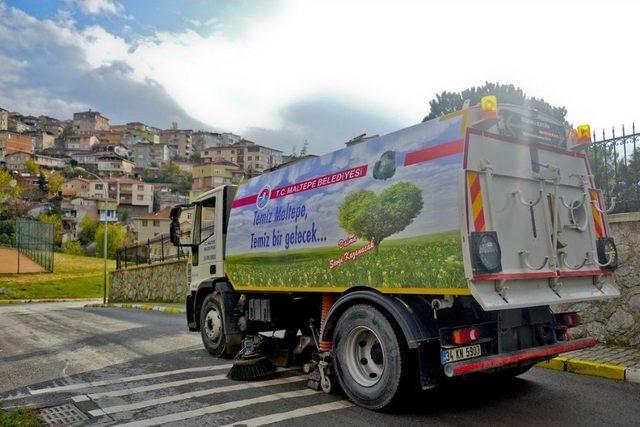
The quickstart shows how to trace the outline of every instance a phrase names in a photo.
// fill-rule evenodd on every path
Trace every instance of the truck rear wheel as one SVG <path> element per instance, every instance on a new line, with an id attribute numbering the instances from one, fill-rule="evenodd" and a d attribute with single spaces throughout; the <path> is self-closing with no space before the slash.
<path id="1" fill-rule="evenodd" d="M 396 403 L 405 385 L 408 369 L 408 355 L 403 343 L 386 317 L 377 309 L 368 305 L 355 305 L 344 312 L 337 323 L 333 341 L 336 374 L 342 388 L 350 399 L 359 406 L 370 409 L 378 410 L 390 408 Z"/>
<path id="2" fill-rule="evenodd" d="M 227 339 L 224 326 L 224 316 L 220 302 L 219 297 L 213 294 L 209 294 L 203 302 L 200 314 L 200 330 L 203 343 L 206 350 L 212 355 L 218 357 L 226 357 L 233 356 L 228 353 Z"/>

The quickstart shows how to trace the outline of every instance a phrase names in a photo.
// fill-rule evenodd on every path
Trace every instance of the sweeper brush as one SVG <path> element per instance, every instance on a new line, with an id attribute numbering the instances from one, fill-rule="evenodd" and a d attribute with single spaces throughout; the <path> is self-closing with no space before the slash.
<path id="1" fill-rule="evenodd" d="M 234 360 L 233 365 L 227 374 L 228 379 L 245 381 L 252 380 L 264 379 L 272 375 L 276 370 L 275 366 L 265 356 L 261 357 L 246 359 L 242 359 L 242 358 Z"/>
<path id="2" fill-rule="evenodd" d="M 264 354 L 262 350 L 265 341 L 259 336 L 247 336 L 243 342 L 243 346 L 236 356 L 232 366 L 227 375 L 229 379 L 245 381 L 263 379 L 268 377 L 276 371 L 276 367 L 271 362 Z"/>

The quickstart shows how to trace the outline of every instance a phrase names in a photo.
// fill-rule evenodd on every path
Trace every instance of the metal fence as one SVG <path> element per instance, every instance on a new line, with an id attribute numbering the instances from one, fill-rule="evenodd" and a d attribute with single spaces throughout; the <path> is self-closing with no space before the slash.
<path id="1" fill-rule="evenodd" d="M 17 219 L 15 233 L 15 246 L 18 252 L 41 266 L 48 272 L 53 272 L 54 232 L 54 228 L 53 224 L 30 220 L 21 219 Z M 17 269 L 20 274 L 20 267 L 19 263 L 20 259 L 18 255 L 18 264 Z"/>
<path id="2" fill-rule="evenodd" d="M 119 269 L 142 264 L 149 264 L 166 262 L 166 261 L 186 258 L 188 254 L 182 247 L 175 247 L 170 241 L 168 234 L 163 234 L 147 241 L 147 242 L 133 246 L 120 248 L 116 253 L 116 268 Z"/>
<path id="3" fill-rule="evenodd" d="M 610 213 L 618 213 L 640 211 L 640 161 L 638 149 L 640 142 L 640 133 L 636 133 L 635 124 L 632 124 L 631 133 L 627 135 L 627 131 L 623 125 L 618 133 L 613 127 L 609 136 L 603 129 L 601 135 L 593 133 L 592 143 L 587 151 L 597 188 L 601 189 L 608 207 L 615 203 Z"/>

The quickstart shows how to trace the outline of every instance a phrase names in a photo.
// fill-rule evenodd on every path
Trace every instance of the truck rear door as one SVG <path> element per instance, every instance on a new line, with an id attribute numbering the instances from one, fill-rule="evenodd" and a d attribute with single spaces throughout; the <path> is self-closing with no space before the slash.
<path id="1" fill-rule="evenodd" d="M 606 219 L 597 192 L 593 187 L 588 165 L 584 155 L 543 144 L 522 141 L 470 128 L 467 134 L 465 151 L 462 207 L 463 225 L 470 242 L 465 247 L 465 269 L 472 294 L 486 310 L 543 305 L 617 296 L 618 292 L 612 285 L 612 271 L 598 262 L 596 242 L 607 234 Z M 499 271 L 486 271 L 477 260 L 477 236 L 494 232 L 499 243 L 501 265 Z"/>

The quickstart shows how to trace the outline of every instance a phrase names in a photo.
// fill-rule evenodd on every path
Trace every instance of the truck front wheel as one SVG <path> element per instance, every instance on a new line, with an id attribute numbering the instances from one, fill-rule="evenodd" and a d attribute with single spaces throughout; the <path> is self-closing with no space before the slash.
<path id="1" fill-rule="evenodd" d="M 333 344 L 336 374 L 342 388 L 351 400 L 361 407 L 377 410 L 389 408 L 396 403 L 405 385 L 408 368 L 408 354 L 389 320 L 377 309 L 368 305 L 356 305 L 347 309 L 340 318 L 334 333 Z"/>
<path id="2" fill-rule="evenodd" d="M 212 355 L 218 357 L 226 357 L 230 356 L 227 351 L 227 345 L 224 324 L 224 317 L 221 304 L 218 296 L 210 293 L 203 302 L 200 314 L 200 330 L 203 343 L 206 350 Z"/>

